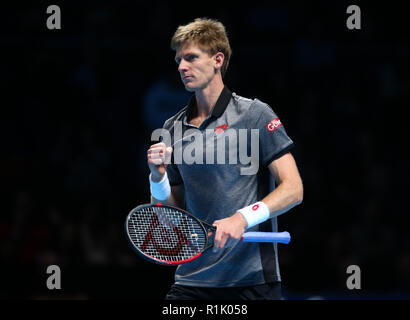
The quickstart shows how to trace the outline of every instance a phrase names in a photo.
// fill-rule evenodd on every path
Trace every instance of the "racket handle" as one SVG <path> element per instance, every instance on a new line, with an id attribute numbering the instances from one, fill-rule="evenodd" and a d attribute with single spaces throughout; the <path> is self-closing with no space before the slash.
<path id="1" fill-rule="evenodd" d="M 243 234 L 242 239 L 243 242 L 275 242 L 287 244 L 290 242 L 291 237 L 289 233 L 290 232 L 285 231 L 283 232 L 247 232 Z"/>

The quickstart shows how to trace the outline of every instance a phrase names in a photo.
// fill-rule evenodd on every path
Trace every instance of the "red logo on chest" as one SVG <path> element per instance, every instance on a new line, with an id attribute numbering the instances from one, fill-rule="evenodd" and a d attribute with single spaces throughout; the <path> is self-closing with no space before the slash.
<path id="1" fill-rule="evenodd" d="M 221 133 L 227 129 L 228 125 L 226 124 L 216 127 L 214 131 L 218 134 Z"/>

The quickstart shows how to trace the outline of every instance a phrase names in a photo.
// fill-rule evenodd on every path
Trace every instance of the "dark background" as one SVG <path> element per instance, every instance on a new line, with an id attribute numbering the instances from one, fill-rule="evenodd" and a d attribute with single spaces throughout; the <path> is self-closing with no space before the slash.
<path id="1" fill-rule="evenodd" d="M 279 218 L 279 229 L 291 232 L 293 238 L 289 245 L 280 245 L 279 256 L 285 298 L 304 299 L 320 296 L 327 299 L 410 298 L 410 240 L 407 226 L 408 160 L 407 108 L 409 104 L 409 40 L 407 12 L 402 5 L 392 2 L 378 5 L 373 2 L 319 1 L 312 3 L 285 1 L 204 4 L 122 1 L 104 5 L 97 1 L 70 2 L 2 4 L 0 32 L 1 54 L 0 70 L 2 155 L 0 159 L 1 200 L 0 227 L 0 298 L 68 298 L 73 299 L 110 298 L 162 299 L 173 280 L 173 269 L 148 263 L 131 251 L 124 233 L 124 220 L 129 211 L 138 204 L 150 202 L 146 154 L 152 130 L 162 125 L 163 121 L 183 107 L 189 97 L 179 79 L 170 40 L 177 27 L 199 17 L 217 18 L 226 25 L 233 51 L 230 65 L 224 81 L 232 91 L 249 98 L 258 98 L 272 106 L 297 146 L 293 152 L 305 186 L 304 202 Z M 62 290 L 49 291 L 46 286 L 46 268 L 53 263 L 61 268 Z M 362 30 L 348 30 L 346 9 L 351 3 L 361 7 Z M 52 4 L 61 6 L 62 30 L 48 30 L 46 8 Z M 348 290 L 346 268 L 353 263 L 361 268 L 361 290 Z"/>

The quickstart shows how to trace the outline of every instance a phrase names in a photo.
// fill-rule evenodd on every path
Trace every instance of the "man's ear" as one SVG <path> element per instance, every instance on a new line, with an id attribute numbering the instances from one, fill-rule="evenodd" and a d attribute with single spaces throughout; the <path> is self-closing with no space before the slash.
<path id="1" fill-rule="evenodd" d="M 219 69 L 223 67 L 222 66 L 224 61 L 224 54 L 221 52 L 219 52 L 214 55 L 214 59 L 216 63 L 215 68 Z"/>

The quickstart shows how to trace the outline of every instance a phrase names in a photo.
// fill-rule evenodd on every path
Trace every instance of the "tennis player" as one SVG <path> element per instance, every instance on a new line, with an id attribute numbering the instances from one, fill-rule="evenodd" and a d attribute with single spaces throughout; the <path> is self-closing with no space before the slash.
<path id="1" fill-rule="evenodd" d="M 165 122 L 163 128 L 173 135 L 177 126 L 185 132 L 190 129 L 203 134 L 204 147 L 215 146 L 215 140 L 229 130 L 257 129 L 258 135 L 258 145 L 249 145 L 249 150 L 256 146 L 259 167 L 255 174 L 243 174 L 241 163 L 196 163 L 176 162 L 174 155 L 177 146 L 183 149 L 189 146 L 189 141 L 168 145 L 162 142 L 153 144 L 146 153 L 151 173 L 149 177 L 152 203 L 160 202 L 182 208 L 217 227 L 214 237 L 214 249 L 205 251 L 198 259 L 177 267 L 174 282 L 166 296 L 166 300 L 225 299 L 246 300 L 281 299 L 281 279 L 279 270 L 277 244 L 238 242 L 245 231 L 278 231 L 276 217 L 302 202 L 303 186 L 294 158 L 290 152 L 293 144 L 280 120 L 269 105 L 257 99 L 244 98 L 231 91 L 224 85 L 223 76 L 227 70 L 231 54 L 231 50 L 224 24 L 212 19 L 199 18 L 188 24 L 178 27 L 171 41 L 171 48 L 176 52 L 175 59 L 185 89 L 194 94 L 185 107 Z M 226 157 L 232 152 L 232 142 L 226 145 Z M 274 185 L 268 185 L 269 175 L 273 176 Z M 238 150 L 240 146 L 236 145 L 234 150 Z"/>

